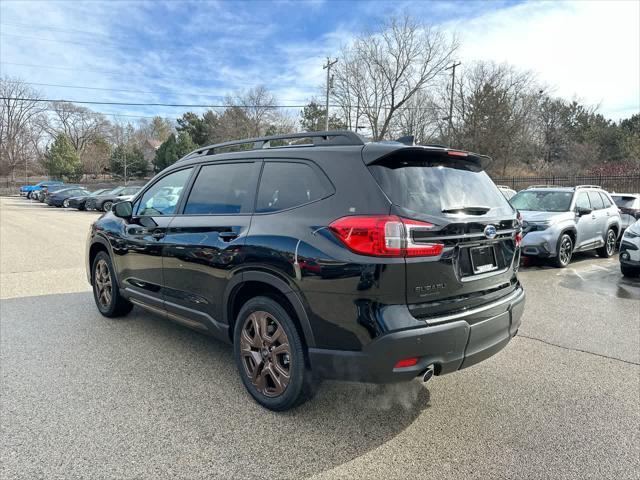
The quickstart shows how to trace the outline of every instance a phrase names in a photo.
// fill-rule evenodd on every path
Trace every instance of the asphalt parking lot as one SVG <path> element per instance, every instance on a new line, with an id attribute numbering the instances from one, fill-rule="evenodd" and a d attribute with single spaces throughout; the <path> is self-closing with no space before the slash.
<path id="1" fill-rule="evenodd" d="M 84 274 L 84 243 L 88 227 L 98 214 L 52 208 L 20 198 L 1 198 L 0 203 L 0 246 L 1 478 L 453 478 L 640 478 L 640 282 L 622 278 L 616 258 L 605 260 L 590 254 L 579 255 L 564 271 L 536 264 L 520 270 L 528 297 L 521 333 L 498 355 L 475 367 L 423 384 L 417 381 L 390 387 L 345 383 L 324 383 L 314 400 L 293 411 L 279 415 L 262 409 L 248 397 L 235 371 L 230 347 L 136 308 L 126 319 L 110 320 L 98 315 Z"/>

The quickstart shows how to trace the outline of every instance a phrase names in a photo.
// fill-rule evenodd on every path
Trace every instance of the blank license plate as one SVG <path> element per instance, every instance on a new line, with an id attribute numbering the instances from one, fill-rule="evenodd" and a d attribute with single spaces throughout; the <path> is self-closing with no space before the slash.
<path id="1" fill-rule="evenodd" d="M 470 254 L 471 262 L 474 274 L 479 274 L 495 270 L 498 268 L 494 248 L 493 246 L 482 246 L 480 247 L 474 247 L 470 249 Z"/>

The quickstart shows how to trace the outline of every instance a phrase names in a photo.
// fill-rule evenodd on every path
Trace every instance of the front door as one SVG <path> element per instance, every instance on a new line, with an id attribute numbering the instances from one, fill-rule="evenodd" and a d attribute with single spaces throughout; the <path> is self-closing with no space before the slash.
<path id="1" fill-rule="evenodd" d="M 608 223 L 608 216 L 601 195 L 596 191 L 589 191 L 588 194 L 593 210 L 592 215 L 592 219 L 594 223 L 594 231 L 593 240 L 596 246 L 602 246 L 605 242 L 605 236 Z"/>
<path id="2" fill-rule="evenodd" d="M 226 326 L 223 322 L 223 299 L 226 287 L 234 272 L 243 263 L 245 242 L 250 226 L 257 182 L 262 161 L 235 161 L 237 162 L 205 164 L 201 167 L 185 202 L 182 213 L 174 218 L 166 232 L 164 254 L 164 290 L 165 308 L 175 319 L 184 323 L 198 322 L 213 334 L 224 337 L 227 333 Z"/>
<path id="3" fill-rule="evenodd" d="M 194 168 L 186 168 L 165 175 L 152 184 L 134 204 L 132 220 L 125 224 L 123 234 L 114 251 L 121 277 L 120 281 L 127 294 L 135 302 L 141 302 L 148 306 L 163 309 L 162 286 L 163 285 L 162 252 L 166 231 L 178 207 L 179 195 L 169 196 L 165 193 L 167 187 L 172 187 L 178 191 L 182 190 L 187 183 Z"/>
<path id="4" fill-rule="evenodd" d="M 594 234 L 595 230 L 595 226 L 593 218 L 594 214 L 592 212 L 579 216 L 576 212 L 576 223 L 577 235 L 575 248 L 581 248 L 589 245 L 593 243 Z M 591 210 L 592 208 L 588 195 L 586 191 L 582 191 L 577 194 L 575 208 L 583 208 Z"/>

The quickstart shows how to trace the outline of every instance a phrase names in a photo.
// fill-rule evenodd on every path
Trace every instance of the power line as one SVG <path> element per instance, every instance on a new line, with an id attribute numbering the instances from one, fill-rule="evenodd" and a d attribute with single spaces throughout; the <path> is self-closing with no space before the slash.
<path id="1" fill-rule="evenodd" d="M 243 105 L 221 104 L 181 104 L 159 103 L 143 103 L 121 102 L 86 101 L 63 99 L 41 99 L 21 97 L 0 97 L 0 100 L 5 100 L 26 101 L 44 103 L 69 103 L 93 105 L 104 105 L 127 106 L 162 107 L 199 108 L 227 108 L 240 106 L 244 108 L 262 108 L 266 107 L 273 108 L 303 108 L 307 106 L 306 104 L 294 105 Z"/>
<path id="2" fill-rule="evenodd" d="M 111 43 L 104 43 L 81 41 L 77 41 L 61 39 L 36 37 L 32 36 L 16 34 L 2 32 L 0 35 L 7 37 L 12 37 L 35 40 L 40 41 L 49 42 L 64 43 L 77 45 L 84 46 L 97 46 L 103 48 L 105 47 L 110 48 L 123 48 L 124 46 L 119 44 Z"/>

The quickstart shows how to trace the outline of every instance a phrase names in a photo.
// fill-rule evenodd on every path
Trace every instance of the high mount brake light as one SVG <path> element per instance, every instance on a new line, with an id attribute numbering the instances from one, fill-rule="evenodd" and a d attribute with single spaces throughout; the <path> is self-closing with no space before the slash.
<path id="1" fill-rule="evenodd" d="M 469 155 L 468 152 L 453 150 L 448 150 L 447 152 L 449 156 L 467 157 Z"/>
<path id="2" fill-rule="evenodd" d="M 330 230 L 351 250 L 358 254 L 382 257 L 410 257 L 437 256 L 442 253 L 444 245 L 440 243 L 432 243 L 418 244 L 413 241 L 411 234 L 412 230 L 432 229 L 434 224 L 401 218 L 397 216 L 378 215 L 380 216 L 349 216 L 338 219 L 329 226 Z"/>

